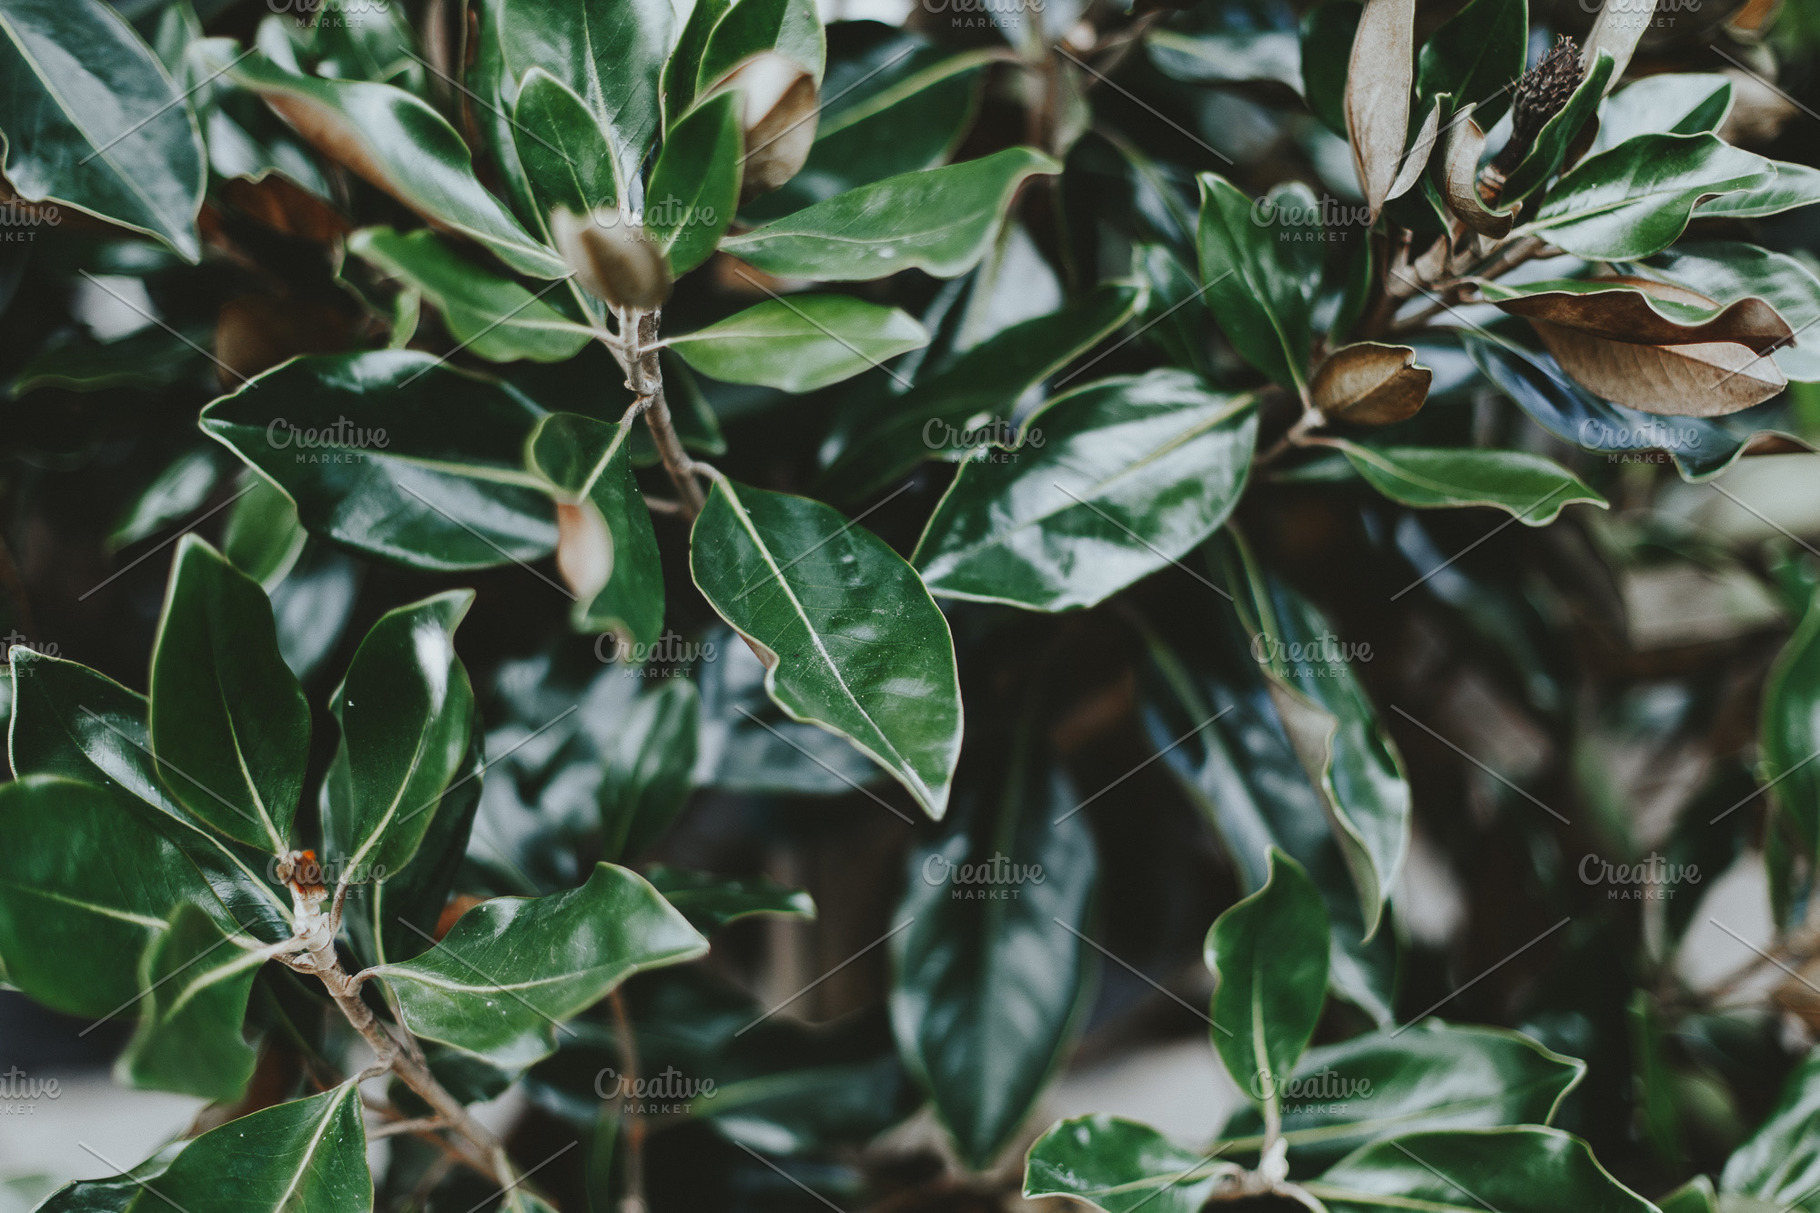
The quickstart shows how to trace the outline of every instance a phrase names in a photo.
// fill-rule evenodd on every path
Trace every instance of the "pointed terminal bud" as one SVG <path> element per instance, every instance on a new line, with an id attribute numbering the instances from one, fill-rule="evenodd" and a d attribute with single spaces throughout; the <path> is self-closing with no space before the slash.
<path id="1" fill-rule="evenodd" d="M 1543 128 L 1569 101 L 1584 75 L 1580 49 L 1572 37 L 1563 34 L 1551 50 L 1519 79 L 1512 92 L 1512 128 L 1510 136 L 1492 165 L 1504 177 L 1508 177 L 1529 152 Z"/>
<path id="2" fill-rule="evenodd" d="M 743 201 L 781 187 L 800 171 L 813 148 L 819 112 L 819 91 L 812 74 L 799 64 L 776 52 L 767 51 L 743 60 L 710 88 L 709 96 L 735 89 L 743 95 L 740 113 L 745 145 L 741 196 Z"/>
<path id="3" fill-rule="evenodd" d="M 660 307 L 668 298 L 672 282 L 667 256 L 645 233 L 643 227 L 614 208 L 601 208 L 584 216 L 560 208 L 551 215 L 551 230 L 558 252 L 586 290 L 616 308 L 650 310 Z"/>

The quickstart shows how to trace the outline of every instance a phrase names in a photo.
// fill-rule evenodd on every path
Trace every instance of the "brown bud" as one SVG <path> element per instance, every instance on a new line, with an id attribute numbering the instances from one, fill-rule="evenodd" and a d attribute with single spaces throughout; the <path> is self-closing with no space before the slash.
<path id="1" fill-rule="evenodd" d="M 600 511 L 589 500 L 574 503 L 558 503 L 557 510 L 559 540 L 556 553 L 557 568 L 579 601 L 590 602 L 610 580 L 614 556 L 612 539 Z"/>
<path id="2" fill-rule="evenodd" d="M 812 148 L 816 133 L 819 109 L 819 90 L 810 71 L 779 53 L 767 51 L 743 60 L 710 88 L 709 95 L 737 89 L 742 95 L 740 118 L 745 140 L 741 201 L 778 189 L 802 169 Z"/>
<path id="3" fill-rule="evenodd" d="M 668 259 L 662 250 L 645 235 L 644 228 L 614 208 L 601 208 L 583 217 L 561 208 L 551 215 L 551 230 L 558 251 L 585 289 L 616 308 L 650 310 L 661 306 L 668 298 L 672 282 Z"/>
<path id="4" fill-rule="evenodd" d="M 1512 90 L 1512 131 L 1505 145 L 1493 162 L 1493 167 L 1506 178 L 1514 170 L 1533 146 L 1542 129 L 1566 104 L 1580 84 L 1584 74 L 1580 50 L 1572 37 L 1563 34 L 1551 50 L 1521 77 Z"/>

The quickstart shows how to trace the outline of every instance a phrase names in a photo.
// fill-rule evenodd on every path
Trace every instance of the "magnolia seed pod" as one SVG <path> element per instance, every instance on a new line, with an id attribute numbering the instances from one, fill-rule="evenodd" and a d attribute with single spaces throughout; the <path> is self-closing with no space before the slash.
<path id="1" fill-rule="evenodd" d="M 737 89 L 742 95 L 740 114 L 745 144 L 741 197 L 743 201 L 781 187 L 799 172 L 808 158 L 815 138 L 819 108 L 819 91 L 812 74 L 801 65 L 776 52 L 766 51 L 742 61 L 711 87 L 709 95 Z"/>
<path id="2" fill-rule="evenodd" d="M 585 289 L 615 308 L 649 310 L 659 307 L 668 299 L 672 282 L 668 260 L 663 251 L 646 237 L 643 227 L 613 208 L 601 208 L 583 217 L 561 208 L 551 215 L 551 227 L 557 250 Z"/>

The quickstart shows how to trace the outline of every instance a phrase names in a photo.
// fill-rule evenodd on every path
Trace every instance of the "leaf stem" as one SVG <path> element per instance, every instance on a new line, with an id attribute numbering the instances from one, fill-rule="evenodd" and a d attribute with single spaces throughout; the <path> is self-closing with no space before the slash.
<path id="1" fill-rule="evenodd" d="M 643 1151 L 646 1127 L 642 1116 L 635 1112 L 621 1110 L 621 1120 L 625 1145 L 624 1178 L 625 1187 L 620 1204 L 621 1213 L 643 1213 L 647 1207 L 644 1194 Z M 639 1058 L 637 1042 L 621 991 L 616 989 L 609 996 L 615 1034 L 619 1047 L 623 1084 L 635 1092 L 638 1086 Z"/>
<path id="2" fill-rule="evenodd" d="M 634 408 L 642 411 L 663 464 L 677 491 L 681 511 L 691 520 L 700 512 L 705 500 L 697 479 L 701 467 L 689 457 L 675 430 L 665 396 L 659 352 L 661 344 L 658 338 L 660 314 L 658 310 L 631 310 L 619 314 L 623 345 L 610 346 L 627 375 L 627 387 L 638 397 Z"/>

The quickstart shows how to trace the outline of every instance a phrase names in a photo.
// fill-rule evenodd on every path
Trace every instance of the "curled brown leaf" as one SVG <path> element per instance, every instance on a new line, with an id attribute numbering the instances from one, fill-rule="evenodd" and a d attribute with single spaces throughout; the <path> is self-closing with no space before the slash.
<path id="1" fill-rule="evenodd" d="M 1631 408 L 1660 415 L 1712 417 L 1734 413 L 1773 397 L 1785 388 L 1787 381 L 1771 357 L 1738 343 L 1722 342 L 1652 345 L 1610 339 L 1576 328 L 1533 320 L 1532 325 L 1551 354 L 1570 377 L 1600 397 Z"/>
<path id="2" fill-rule="evenodd" d="M 1414 0 L 1366 0 L 1351 50 L 1344 106 L 1347 129 L 1361 185 L 1373 218 L 1391 196 L 1403 159 L 1408 131 L 1414 68 Z"/>
<path id="3" fill-rule="evenodd" d="M 1598 280 L 1599 290 L 1543 290 L 1491 301 L 1508 314 L 1582 331 L 1607 340 L 1647 345 L 1670 345 L 1723 342 L 1747 346 L 1753 353 L 1767 353 L 1791 343 L 1795 333 L 1768 302 L 1752 295 L 1722 307 L 1713 299 L 1681 286 L 1632 276 Z M 1709 314 L 1704 320 L 1678 320 L 1652 305 L 1652 301 Z"/>
<path id="4" fill-rule="evenodd" d="M 1443 167 L 1443 198 L 1450 211 L 1475 233 L 1493 239 L 1501 239 L 1508 234 L 1514 222 L 1518 206 L 1502 211 L 1486 207 L 1479 191 L 1479 163 L 1484 151 L 1487 136 L 1470 116 L 1471 106 L 1455 122 L 1450 132 Z"/>
<path id="5" fill-rule="evenodd" d="M 1367 426 L 1386 425 L 1412 417 L 1423 405 L 1432 379 L 1432 370 L 1415 364 L 1416 352 L 1412 347 L 1365 342 L 1341 347 L 1328 356 L 1317 368 L 1310 383 L 1311 398 L 1319 410 L 1331 420 Z"/>

